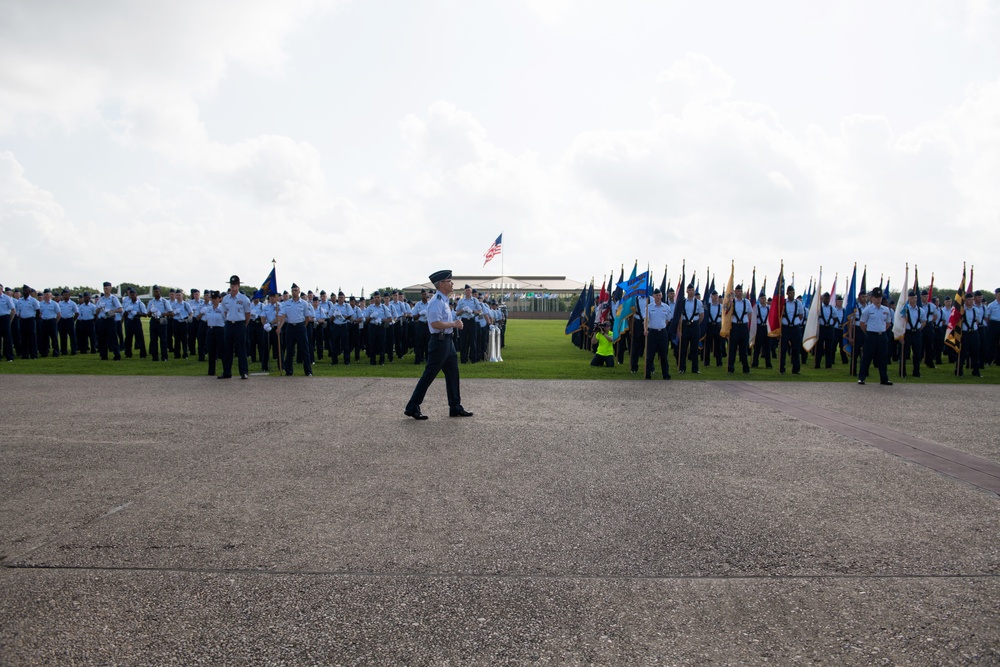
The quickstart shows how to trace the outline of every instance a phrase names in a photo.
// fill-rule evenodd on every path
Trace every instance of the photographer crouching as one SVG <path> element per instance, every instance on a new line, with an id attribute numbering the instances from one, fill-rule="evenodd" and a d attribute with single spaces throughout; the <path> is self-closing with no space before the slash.
<path id="1" fill-rule="evenodd" d="M 609 322 L 600 322 L 593 336 L 593 341 L 597 346 L 596 352 L 590 364 L 592 366 L 602 366 L 613 367 L 615 362 L 613 343 L 610 330 L 611 326 Z"/>

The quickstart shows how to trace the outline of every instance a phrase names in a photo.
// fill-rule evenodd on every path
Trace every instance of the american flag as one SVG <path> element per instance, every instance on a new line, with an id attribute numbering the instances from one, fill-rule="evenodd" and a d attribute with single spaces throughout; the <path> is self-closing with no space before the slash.
<path id="1" fill-rule="evenodd" d="M 501 252 L 502 248 L 502 233 L 500 234 L 484 255 L 485 259 L 483 267 L 492 259 Z"/>

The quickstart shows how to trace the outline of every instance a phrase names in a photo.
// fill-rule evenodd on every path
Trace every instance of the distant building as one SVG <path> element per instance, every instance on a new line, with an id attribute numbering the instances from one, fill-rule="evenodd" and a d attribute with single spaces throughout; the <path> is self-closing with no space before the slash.
<path id="1" fill-rule="evenodd" d="M 540 276 L 536 275 L 514 276 L 487 276 L 453 275 L 455 293 L 460 295 L 467 284 L 480 292 L 485 292 L 498 301 L 502 300 L 507 307 L 509 313 L 530 312 L 564 312 L 571 309 L 585 284 L 562 276 Z M 411 300 L 419 300 L 420 289 L 434 290 L 432 283 L 423 283 L 403 288 L 406 297 Z"/>

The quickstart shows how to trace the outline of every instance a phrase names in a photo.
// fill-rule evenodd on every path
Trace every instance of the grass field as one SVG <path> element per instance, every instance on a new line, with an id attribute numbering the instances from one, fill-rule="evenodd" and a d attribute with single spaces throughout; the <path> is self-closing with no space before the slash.
<path id="1" fill-rule="evenodd" d="M 603 379 L 634 380 L 643 378 L 642 361 L 637 375 L 629 372 L 627 355 L 625 364 L 611 369 L 590 367 L 591 354 L 574 347 L 564 332 L 564 322 L 551 320 L 511 320 L 508 325 L 502 363 L 482 363 L 461 365 L 462 378 L 544 379 Z M 0 374 L 43 374 L 185 376 L 202 376 L 207 374 L 207 365 L 193 357 L 156 363 L 137 356 L 117 362 L 100 360 L 96 354 L 89 354 L 0 363 Z M 674 381 L 743 379 L 786 382 L 851 381 L 846 368 L 838 363 L 830 370 L 813 370 L 811 357 L 799 376 L 779 374 L 776 361 L 773 371 L 760 367 L 748 375 L 741 374 L 738 360 L 736 375 L 728 375 L 723 367 L 702 368 L 701 374 L 679 374 L 674 359 L 669 362 Z M 414 365 L 412 353 L 400 360 L 380 366 L 370 366 L 366 357 L 348 366 L 331 366 L 328 355 L 314 366 L 314 376 L 372 377 L 419 377 L 423 366 Z M 1000 370 L 995 366 L 984 369 L 982 378 L 964 377 L 959 379 L 953 375 L 954 366 L 946 364 L 935 369 L 922 368 L 922 378 L 905 378 L 902 382 L 921 383 L 1000 384 Z M 897 380 L 898 363 L 889 369 L 890 379 Z M 250 362 L 250 373 L 260 372 L 260 365 Z M 300 375 L 303 369 L 298 364 L 294 371 Z M 273 363 L 271 375 L 278 374 Z M 875 382 L 878 373 L 873 369 Z"/>

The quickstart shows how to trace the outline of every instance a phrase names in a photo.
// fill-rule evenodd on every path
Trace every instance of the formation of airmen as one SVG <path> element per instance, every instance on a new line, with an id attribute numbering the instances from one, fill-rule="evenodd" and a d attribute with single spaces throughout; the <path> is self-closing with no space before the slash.
<path id="1" fill-rule="evenodd" d="M 29 287 L 0 289 L 0 347 L 5 360 L 97 353 L 102 361 L 137 357 L 157 362 L 194 357 L 208 364 L 207 375 L 216 375 L 218 360 L 222 366 L 220 379 L 232 378 L 235 359 L 239 376 L 246 380 L 252 362 L 268 373 L 273 366 L 291 376 L 297 362 L 308 377 L 314 364 L 328 357 L 331 365 L 359 362 L 363 352 L 372 366 L 403 359 L 412 351 L 414 364 L 425 364 L 429 337 L 427 320 L 429 293 L 422 289 L 419 302 L 409 302 L 398 289 L 384 295 L 376 290 L 368 300 L 339 292 L 332 301 L 325 291 L 303 293 L 295 283 L 284 294 L 271 293 L 263 298 L 249 298 L 240 291 L 240 278 L 233 274 L 228 292 L 168 289 L 166 294 L 156 284 L 145 302 L 131 287 L 123 298 L 112 292 L 111 282 L 105 282 L 101 296 L 85 292 L 74 297 L 67 289 L 56 297 L 49 288 L 39 293 Z M 466 285 L 463 298 L 448 301 L 454 316 L 463 320 L 464 328 L 454 331 L 456 347 L 461 349 L 461 364 L 486 361 L 490 326 L 500 329 L 500 346 L 505 345 L 506 311 L 493 298 Z M 149 347 L 142 318 L 148 319 Z"/>
<path id="2" fill-rule="evenodd" d="M 880 287 L 859 293 L 853 313 L 847 310 L 842 295 L 821 294 L 818 309 L 818 329 L 815 344 L 809 352 L 803 345 L 808 308 L 792 286 L 787 286 L 779 336 L 774 336 L 767 324 L 775 302 L 761 290 L 754 306 L 744 294 L 742 284 L 733 288 L 729 338 L 722 336 L 723 301 L 713 288 L 705 301 L 692 284 L 687 285 L 685 298 L 678 300 L 674 289 L 655 289 L 649 302 L 640 297 L 628 331 L 616 341 L 611 334 L 611 318 L 595 327 L 591 337 L 580 336 L 576 343 L 582 347 L 589 341 L 595 352 L 591 364 L 598 367 L 624 363 L 628 351 L 631 373 L 639 372 L 639 359 L 645 356 L 645 379 L 652 379 L 655 357 L 660 356 L 660 378 L 670 380 L 669 359 L 671 355 L 680 373 L 700 373 L 699 366 L 726 366 L 728 373 L 734 373 L 737 357 L 744 375 L 763 364 L 769 370 L 777 363 L 779 372 L 797 374 L 812 354 L 813 369 L 832 369 L 837 362 L 850 368 L 860 384 L 865 384 L 872 363 L 878 369 L 881 384 L 892 385 L 887 373 L 890 362 L 900 363 L 901 376 L 921 377 L 921 368 L 940 366 L 946 358 L 960 377 L 967 371 L 978 378 L 985 366 L 1000 364 L 1000 287 L 995 292 L 995 299 L 987 305 L 980 290 L 965 294 L 961 320 L 956 324 L 961 331 L 960 354 L 945 342 L 954 307 L 952 296 L 929 298 L 928 290 L 908 291 L 904 308 L 905 334 L 900 341 L 892 335 L 896 303 L 885 298 Z M 608 313 L 617 313 L 620 302 L 612 299 Z M 750 341 L 750 321 L 757 323 L 754 339 Z"/>

